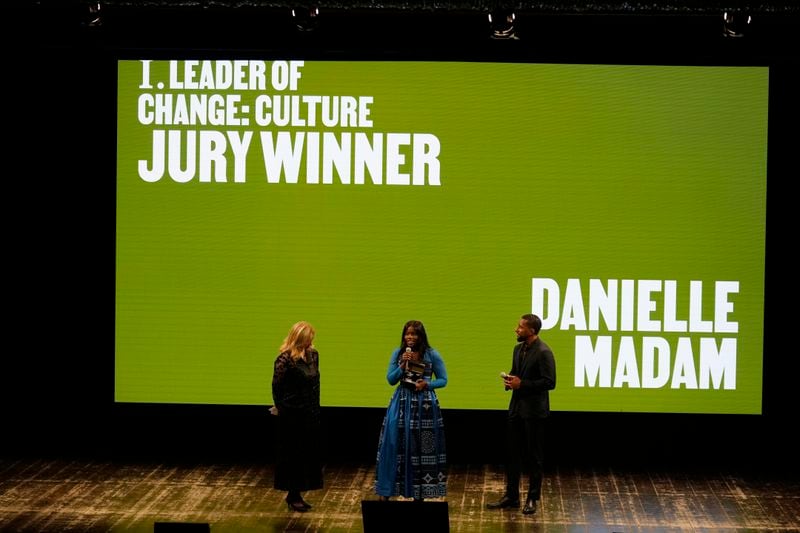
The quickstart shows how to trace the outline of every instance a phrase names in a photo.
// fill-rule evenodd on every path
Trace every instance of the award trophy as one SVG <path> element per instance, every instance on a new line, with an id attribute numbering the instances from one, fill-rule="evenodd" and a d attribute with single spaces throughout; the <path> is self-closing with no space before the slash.
<path id="1" fill-rule="evenodd" d="M 416 382 L 423 377 L 425 369 L 425 363 L 421 361 L 408 360 L 407 363 L 405 372 L 401 381 L 404 386 L 413 390 L 416 390 Z"/>

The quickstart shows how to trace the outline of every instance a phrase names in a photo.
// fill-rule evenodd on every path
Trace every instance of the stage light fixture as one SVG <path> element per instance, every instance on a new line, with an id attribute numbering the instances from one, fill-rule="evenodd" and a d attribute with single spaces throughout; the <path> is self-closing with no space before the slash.
<path id="1" fill-rule="evenodd" d="M 102 16 L 102 4 L 98 1 L 96 2 L 90 2 L 86 4 L 83 16 L 82 25 L 89 27 L 96 27 L 101 26 L 103 21 Z"/>
<path id="2" fill-rule="evenodd" d="M 490 36 L 492 39 L 509 40 L 515 40 L 519 38 L 516 35 L 515 24 L 516 16 L 513 10 L 507 9 L 496 9 L 488 13 L 488 19 L 490 30 Z"/>
<path id="3" fill-rule="evenodd" d="M 301 32 L 310 32 L 316 30 L 319 25 L 319 21 L 320 11 L 318 6 L 312 5 L 313 6 L 296 7 L 291 9 L 291 13 L 296 29 Z"/>
<path id="4" fill-rule="evenodd" d="M 727 37 L 738 38 L 743 37 L 752 22 L 752 17 L 745 13 L 735 13 L 727 11 L 724 12 L 722 17 L 723 23 L 723 36 Z"/>

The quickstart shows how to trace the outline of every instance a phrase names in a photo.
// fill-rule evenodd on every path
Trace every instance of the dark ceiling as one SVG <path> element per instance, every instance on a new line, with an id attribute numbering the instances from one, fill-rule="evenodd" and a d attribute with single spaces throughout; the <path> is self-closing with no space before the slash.
<path id="1" fill-rule="evenodd" d="M 27 3 L 18 19 L 34 29 L 23 36 L 47 47 L 89 43 L 115 49 L 147 50 L 153 58 L 161 51 L 167 54 L 190 50 L 219 51 L 231 50 L 322 58 L 345 55 L 362 59 L 486 59 L 510 59 L 554 61 L 728 62 L 719 55 L 734 51 L 732 62 L 765 62 L 764 58 L 795 58 L 797 28 L 800 23 L 800 2 L 784 0 L 754 3 L 742 1 L 603 2 L 459 1 L 416 2 L 345 0 L 313 2 L 281 2 L 260 0 L 37 0 Z M 511 30 L 496 25 L 512 12 L 514 18 Z"/>
<path id="2" fill-rule="evenodd" d="M 787 13 L 800 11 L 797 0 L 777 0 L 758 2 L 739 0 L 713 1 L 709 0 L 675 0 L 668 2 L 646 2 L 624 1 L 620 2 L 558 1 L 553 2 L 519 1 L 385 1 L 345 0 L 309 2 L 285 2 L 266 0 L 99 0 L 33 0 L 32 4 L 45 7 L 55 7 L 67 4 L 89 5 L 99 3 L 106 6 L 143 9 L 157 7 L 196 9 L 222 8 L 235 9 L 250 8 L 287 9 L 317 7 L 324 10 L 427 11 L 472 11 L 485 12 L 499 8 L 527 12 L 575 14 L 580 13 L 623 13 L 658 14 L 714 13 L 726 10 L 746 11 L 752 13 Z"/>

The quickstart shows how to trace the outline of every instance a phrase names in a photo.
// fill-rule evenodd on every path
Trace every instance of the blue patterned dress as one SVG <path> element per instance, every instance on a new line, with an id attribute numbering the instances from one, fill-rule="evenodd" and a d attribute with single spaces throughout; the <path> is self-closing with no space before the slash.
<path id="1" fill-rule="evenodd" d="M 447 383 L 447 375 L 443 359 L 435 349 L 429 348 L 423 356 L 425 367 L 424 379 L 428 382 L 428 387 L 419 392 L 399 384 L 404 372 L 400 365 L 400 348 L 396 348 L 391 356 L 387 377 L 389 384 L 397 386 L 388 406 L 383 422 L 378 446 L 375 490 L 378 495 L 412 497 L 416 499 L 432 498 L 445 496 L 447 475 L 445 440 L 443 419 L 435 389 L 444 387 Z"/>

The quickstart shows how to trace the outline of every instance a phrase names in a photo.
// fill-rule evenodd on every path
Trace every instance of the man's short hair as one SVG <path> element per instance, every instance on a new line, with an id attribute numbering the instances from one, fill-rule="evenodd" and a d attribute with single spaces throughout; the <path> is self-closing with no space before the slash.
<path id="1" fill-rule="evenodd" d="M 526 314 L 521 317 L 528 325 L 534 332 L 534 334 L 538 334 L 540 330 L 542 325 L 541 320 L 537 315 L 533 314 Z"/>

